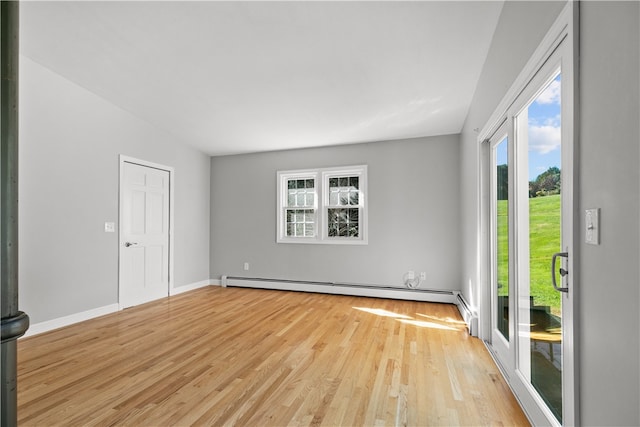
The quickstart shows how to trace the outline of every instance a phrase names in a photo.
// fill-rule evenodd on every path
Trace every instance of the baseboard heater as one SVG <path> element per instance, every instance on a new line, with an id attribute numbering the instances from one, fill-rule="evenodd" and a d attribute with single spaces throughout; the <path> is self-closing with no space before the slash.
<path id="1" fill-rule="evenodd" d="M 388 287 L 373 285 L 348 283 L 303 281 L 229 276 L 222 276 L 221 283 L 223 287 L 241 287 L 310 292 L 384 298 L 455 304 L 457 292 L 446 290 L 422 289 L 414 289 L 395 287 Z"/>
<path id="2" fill-rule="evenodd" d="M 477 337 L 478 335 L 478 318 L 476 313 L 472 311 L 469 305 L 464 298 L 460 292 L 456 292 L 455 302 L 461 315 L 467 326 L 470 335 Z"/>

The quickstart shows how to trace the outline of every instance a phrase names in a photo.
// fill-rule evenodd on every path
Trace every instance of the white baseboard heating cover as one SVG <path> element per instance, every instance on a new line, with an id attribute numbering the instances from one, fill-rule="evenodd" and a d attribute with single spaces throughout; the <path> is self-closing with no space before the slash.
<path id="1" fill-rule="evenodd" d="M 374 297 L 396 299 L 443 303 L 456 304 L 458 292 L 449 290 L 415 289 L 358 284 L 325 282 L 298 281 L 274 279 L 222 276 L 221 283 L 223 287 L 241 287 L 281 290 L 323 293 L 356 296 Z"/>
<path id="2" fill-rule="evenodd" d="M 472 311 L 469 305 L 464 298 L 460 292 L 456 292 L 456 299 L 455 303 L 463 319 L 467 325 L 470 335 L 477 337 L 478 335 L 478 317 L 476 313 Z"/>

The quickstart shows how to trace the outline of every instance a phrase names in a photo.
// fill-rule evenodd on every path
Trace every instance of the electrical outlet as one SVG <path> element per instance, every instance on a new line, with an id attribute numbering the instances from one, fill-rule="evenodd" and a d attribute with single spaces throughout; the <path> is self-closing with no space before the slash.
<path id="1" fill-rule="evenodd" d="M 244 271 L 248 271 L 249 269 L 249 264 L 250 263 L 246 262 L 244 264 Z"/>
<path id="2" fill-rule="evenodd" d="M 105 222 L 104 225 L 104 232 L 113 233 L 115 232 L 115 223 L 113 222 Z"/>
<path id="3" fill-rule="evenodd" d="M 426 272 L 421 272 L 420 275 L 420 280 L 426 280 Z"/>

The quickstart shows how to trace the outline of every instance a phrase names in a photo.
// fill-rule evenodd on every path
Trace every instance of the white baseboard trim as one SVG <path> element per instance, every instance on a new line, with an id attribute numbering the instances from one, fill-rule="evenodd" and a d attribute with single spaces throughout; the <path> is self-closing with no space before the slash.
<path id="1" fill-rule="evenodd" d="M 22 338 L 40 334 L 94 318 L 120 311 L 119 303 L 116 303 L 105 306 L 42 322 L 30 325 L 30 327 Z M 217 286 L 221 286 L 221 281 L 218 279 L 209 279 L 179 287 L 170 290 L 170 296 L 176 295 L 210 285 Z"/>
<path id="2" fill-rule="evenodd" d="M 186 285 L 170 289 L 170 296 L 178 295 L 179 294 L 197 289 L 207 286 L 216 285 L 220 286 L 219 280 L 208 279 L 205 280 Z M 219 283 L 213 283 L 217 281 Z"/>
<path id="3" fill-rule="evenodd" d="M 295 291 L 372 297 L 408 300 L 455 304 L 455 291 L 430 289 L 416 289 L 383 287 L 379 285 L 359 285 L 344 283 L 312 282 L 271 279 L 235 277 L 225 275 L 221 277 L 222 286 L 254 288 Z"/>
<path id="4" fill-rule="evenodd" d="M 39 334 L 87 320 L 119 311 L 119 305 L 116 303 L 105 306 L 58 318 L 38 323 L 31 325 L 23 337 L 22 338 Z"/>

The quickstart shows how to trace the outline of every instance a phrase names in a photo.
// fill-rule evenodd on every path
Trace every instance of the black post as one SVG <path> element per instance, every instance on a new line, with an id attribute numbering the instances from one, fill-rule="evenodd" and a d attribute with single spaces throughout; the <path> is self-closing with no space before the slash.
<path id="1" fill-rule="evenodd" d="M 0 75 L 1 79 L 0 92 L 0 133 L 1 137 L 0 158 L 0 196 L 1 200 L 0 223 L 0 280 L 1 335 L 0 376 L 0 405 L 1 409 L 0 422 L 1 427 L 17 426 L 17 338 L 25 333 L 29 325 L 28 316 L 18 310 L 18 74 L 19 2 L 2 0 L 0 4 Z"/>

